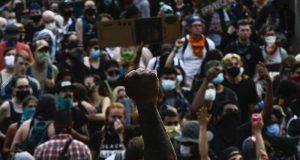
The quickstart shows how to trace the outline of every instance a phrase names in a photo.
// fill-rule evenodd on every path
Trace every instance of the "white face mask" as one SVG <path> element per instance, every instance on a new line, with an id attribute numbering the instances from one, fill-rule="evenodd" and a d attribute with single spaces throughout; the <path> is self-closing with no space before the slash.
<path id="1" fill-rule="evenodd" d="M 216 96 L 216 90 L 214 89 L 208 89 L 205 91 L 205 95 L 204 98 L 206 101 L 210 101 L 210 102 L 215 100 Z"/>
<path id="2" fill-rule="evenodd" d="M 5 56 L 4 58 L 6 67 L 11 68 L 13 68 L 15 63 L 14 64 L 15 60 L 15 56 L 13 55 L 9 55 L 11 56 Z"/>
<path id="3" fill-rule="evenodd" d="M 276 36 L 267 36 L 266 38 L 265 36 L 265 41 L 267 45 L 270 45 L 275 44 L 276 40 Z"/>
<path id="4" fill-rule="evenodd" d="M 54 31 L 56 29 L 56 25 L 55 22 L 52 22 L 47 24 L 46 23 L 45 28 L 46 28 L 52 31 Z"/>
<path id="5" fill-rule="evenodd" d="M 177 77 L 176 78 L 178 83 L 180 84 L 183 80 L 183 76 L 181 75 L 177 75 Z"/>
<path id="6" fill-rule="evenodd" d="M 109 82 L 114 82 L 118 80 L 119 79 L 119 75 L 113 76 L 111 76 L 107 75 L 106 77 Z"/>
<path id="7" fill-rule="evenodd" d="M 191 151 L 191 147 L 189 146 L 180 145 L 180 153 L 182 157 L 187 158 L 191 157 L 192 155 Z"/>

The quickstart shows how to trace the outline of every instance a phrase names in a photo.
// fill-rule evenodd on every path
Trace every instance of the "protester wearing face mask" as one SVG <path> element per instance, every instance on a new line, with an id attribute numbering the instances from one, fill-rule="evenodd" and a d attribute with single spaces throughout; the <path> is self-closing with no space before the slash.
<path id="1" fill-rule="evenodd" d="M 86 77 L 85 78 L 84 84 L 87 89 L 88 98 L 89 102 L 92 106 L 95 106 L 96 112 L 96 114 L 95 115 L 91 115 L 89 119 L 89 123 L 88 127 L 90 134 L 95 133 L 93 132 L 99 131 L 104 124 L 106 119 L 105 114 L 106 110 L 111 103 L 111 101 L 109 97 L 107 92 L 105 92 L 104 84 L 100 81 L 100 78 L 96 75 L 90 75 Z M 99 127 L 100 125 L 100 129 Z"/>
<path id="2" fill-rule="evenodd" d="M 58 74 L 58 70 L 57 67 L 48 62 L 50 61 L 50 49 L 47 41 L 43 40 L 38 40 L 40 41 L 36 41 L 36 49 L 35 53 L 36 61 L 30 66 L 29 67 L 27 71 L 28 75 L 30 75 L 34 77 L 39 81 L 41 88 L 41 92 L 42 94 L 53 91 L 54 86 L 55 84 L 54 80 L 55 80 Z"/>
<path id="3" fill-rule="evenodd" d="M 198 142 L 199 144 L 199 129 L 200 127 L 198 121 L 193 121 L 195 120 L 191 121 L 186 121 L 181 130 L 181 134 L 180 135 L 175 137 L 175 138 L 179 143 L 179 148 L 178 159 L 183 160 L 199 160 L 200 158 Z M 214 138 L 214 134 L 210 131 L 206 131 L 208 143 L 210 141 Z"/>
<path id="4" fill-rule="evenodd" d="M 69 53 L 66 54 L 65 60 L 61 62 L 58 66 L 58 71 L 59 69 L 60 73 L 66 72 L 70 73 L 73 81 L 76 82 L 82 83 L 84 82 L 84 78 L 85 76 L 90 74 L 90 70 L 83 64 L 83 58 L 82 60 L 83 54 L 81 50 L 76 49 L 74 50 L 73 50 Z M 63 75 L 59 74 L 58 77 L 60 77 Z"/>
<path id="5" fill-rule="evenodd" d="M 124 72 L 122 71 L 118 62 L 114 60 L 109 60 L 106 64 L 104 69 L 105 71 L 106 78 L 107 82 L 105 81 L 104 81 L 106 86 L 108 89 L 109 91 L 110 89 L 112 90 L 117 86 L 122 86 L 124 82 Z"/>
<path id="6" fill-rule="evenodd" d="M 1 129 L 0 136 L 1 138 L 5 138 L 5 134 L 9 125 L 15 122 L 19 122 L 21 119 L 23 111 L 22 102 L 26 96 L 32 94 L 32 90 L 29 81 L 26 77 L 22 76 L 14 76 L 12 80 L 12 90 L 13 94 L 11 99 L 6 101 L 1 105 L 0 113 L 0 121 L 5 123 L 4 124 Z"/>
<path id="7" fill-rule="evenodd" d="M 166 67 L 159 70 L 158 71 L 158 76 L 160 80 L 161 89 L 163 93 L 163 95 L 160 105 L 168 105 L 173 106 L 177 109 L 180 116 L 180 118 L 182 118 L 188 110 L 188 109 L 190 105 L 186 98 L 179 92 L 176 89 L 177 82 L 176 77 L 177 73 L 175 69 L 173 68 L 168 68 Z"/>
<path id="8" fill-rule="evenodd" d="M 174 146 L 175 144 L 175 137 L 179 135 L 181 127 L 180 125 L 180 121 L 179 116 L 177 111 L 174 107 L 170 106 L 167 107 L 171 107 L 164 110 L 160 111 L 160 115 L 162 119 L 164 126 L 168 135 L 170 139 L 173 144 Z M 171 109 L 169 108 L 173 108 Z"/>
<path id="9" fill-rule="evenodd" d="M 27 44 L 18 41 L 20 36 L 18 27 L 16 25 L 12 24 L 7 26 L 4 33 L 5 33 L 5 41 L 1 42 L 0 45 L 0 57 L 2 57 L 4 52 L 6 49 L 11 47 L 16 49 L 17 50 L 24 50 L 26 54 L 27 54 L 29 58 L 29 62 L 32 63 L 34 62 L 34 58 L 32 53 L 31 50 Z M 4 61 L 0 61 L 0 70 L 1 70 L 5 67 L 5 63 Z"/>
<path id="10" fill-rule="evenodd" d="M 125 113 L 125 109 L 123 105 L 119 103 L 112 103 L 107 109 L 105 115 L 106 113 L 106 120 L 105 125 L 100 129 L 102 130 L 95 133 L 91 136 L 90 147 L 91 148 L 93 157 L 98 159 L 103 160 L 116 152 L 123 153 L 125 148 L 124 143 L 125 145 L 124 138 L 125 128 L 123 122 L 124 124 Z"/>
<path id="11" fill-rule="evenodd" d="M 26 33 L 25 38 L 25 42 L 29 43 L 33 43 L 33 37 L 35 33 L 40 31 L 44 29 L 45 27 L 41 20 L 42 18 L 42 13 L 41 6 L 37 3 L 32 3 L 30 6 L 29 11 L 29 15 L 32 22 L 31 22 L 26 25 L 25 26 Z"/>
<path id="12" fill-rule="evenodd" d="M 238 98 L 238 103 L 241 108 L 240 107 L 242 119 L 241 123 L 242 122 L 246 122 L 250 117 L 250 113 L 257 109 L 258 97 L 256 87 L 254 81 L 246 76 L 242 75 L 244 70 L 242 64 L 242 62 L 240 56 L 234 53 L 229 53 L 231 54 L 227 54 L 222 60 L 222 63 L 224 67 L 224 74 L 225 78 L 223 82 L 223 85 L 233 90 L 236 94 Z"/>
<path id="13" fill-rule="evenodd" d="M 1 70 L 0 74 L 1 78 L 1 80 L 2 82 L 7 80 L 9 78 L 13 76 L 14 72 L 14 68 L 15 60 L 16 50 L 12 48 L 7 48 L 5 52 L 4 53 L 5 68 Z"/>
<path id="14" fill-rule="evenodd" d="M 215 128 L 213 130 L 214 138 L 210 146 L 211 148 L 217 156 L 220 156 L 221 152 L 225 149 L 231 146 L 237 146 L 238 138 L 238 128 L 240 125 L 240 118 L 239 108 L 236 102 L 228 101 L 223 101 L 219 106 L 216 111 L 216 116 L 214 116 L 213 123 L 211 127 Z"/>
<path id="15" fill-rule="evenodd" d="M 138 115 L 137 111 L 136 106 L 132 100 L 128 97 L 126 93 L 125 88 L 124 86 L 118 86 L 113 90 L 112 95 L 112 101 L 115 102 L 122 103 L 124 105 L 126 113 L 126 116 L 124 122 L 127 127 L 127 125 L 136 124 L 138 121 Z"/>
<path id="16" fill-rule="evenodd" d="M 287 51 L 283 48 L 277 45 L 277 38 L 275 28 L 274 26 L 267 26 L 263 29 L 264 41 L 265 42 L 263 46 L 260 46 L 261 52 L 262 50 L 262 55 L 264 59 L 266 64 L 280 64 L 288 55 L 287 56 Z"/>
<path id="17" fill-rule="evenodd" d="M 38 100 L 33 96 L 32 95 L 28 95 L 23 101 L 23 105 L 22 103 L 23 108 L 23 112 L 21 118 L 21 120 L 17 122 L 10 125 L 7 131 L 7 136 L 4 142 L 3 151 L 3 152 L 7 159 L 10 155 L 11 151 L 11 145 L 16 132 L 17 132 L 18 129 L 23 122 L 30 119 L 34 116 L 35 113 Z"/>
<path id="18" fill-rule="evenodd" d="M 95 23 L 97 11 L 95 4 L 95 2 L 91 0 L 87 0 L 84 4 L 84 13 L 81 17 L 77 19 L 75 27 L 75 30 L 78 36 L 79 44 L 81 46 L 82 46 L 86 47 L 88 42 L 93 38 L 96 38 L 97 34 L 96 33 L 96 29 Z"/>
<path id="19" fill-rule="evenodd" d="M 238 101 L 237 96 L 234 91 L 227 87 L 221 84 L 224 80 L 223 66 L 222 66 L 220 61 L 216 60 L 210 60 L 205 64 L 204 69 L 203 67 L 206 76 L 203 80 L 201 85 L 194 99 L 193 104 L 193 110 L 197 112 L 198 106 L 207 106 L 209 111 L 214 115 L 217 108 L 220 103 L 226 100 L 230 100 L 236 102 Z"/>
<path id="20" fill-rule="evenodd" d="M 102 49 L 101 50 L 99 46 L 98 39 L 96 38 L 94 38 L 90 40 L 88 44 L 87 51 L 89 54 L 83 58 L 83 62 L 86 67 L 88 67 L 91 73 L 91 74 L 100 75 L 101 79 L 105 79 L 104 67 L 106 62 L 110 59 L 110 58 L 106 51 Z"/>
<path id="21" fill-rule="evenodd" d="M 18 50 L 15 56 L 14 67 L 14 76 L 23 76 L 27 78 L 31 86 L 33 95 L 38 98 L 40 95 L 40 85 L 38 81 L 33 77 L 27 74 L 27 70 L 29 65 L 29 57 L 27 52 L 21 50 L 19 52 Z M 2 90 L 1 94 L 1 98 L 4 100 L 10 99 L 13 95 L 12 85 L 13 79 L 13 75 L 12 77 L 8 77 L 6 81 L 2 82 L 1 89 Z"/>
<path id="22" fill-rule="evenodd" d="M 120 64 L 122 64 L 122 66 L 125 72 L 127 73 L 132 70 L 136 69 L 140 67 L 146 68 L 151 58 L 153 57 L 151 51 L 146 47 L 142 44 L 138 46 L 121 47 L 120 50 L 120 52 L 115 56 L 121 58 L 116 58 L 120 60 Z"/>
<path id="23" fill-rule="evenodd" d="M 72 2 L 62 2 L 59 4 L 59 8 L 61 15 L 62 15 L 64 20 L 63 23 L 63 32 L 66 33 L 70 32 L 71 31 L 75 31 L 75 28 L 76 20 L 73 15 L 73 6 Z"/>

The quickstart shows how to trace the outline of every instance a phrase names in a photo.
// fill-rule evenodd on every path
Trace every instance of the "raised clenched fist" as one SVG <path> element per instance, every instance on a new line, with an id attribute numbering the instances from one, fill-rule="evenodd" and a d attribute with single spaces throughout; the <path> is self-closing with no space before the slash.
<path id="1" fill-rule="evenodd" d="M 148 103 L 154 103 L 156 104 L 158 99 L 159 85 L 159 81 L 155 73 L 152 72 L 146 69 L 140 68 L 139 68 L 128 73 L 125 78 L 125 87 L 127 95 L 137 103 L 145 104 Z"/>

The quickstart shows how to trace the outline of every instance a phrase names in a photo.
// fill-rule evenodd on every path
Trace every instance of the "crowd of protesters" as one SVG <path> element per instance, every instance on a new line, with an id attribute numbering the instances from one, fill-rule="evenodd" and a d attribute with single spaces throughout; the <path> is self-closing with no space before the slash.
<path id="1" fill-rule="evenodd" d="M 222 8 L 212 9 L 204 15 L 200 11 L 206 1 L 198 0 L 105 0 L 101 1 L 87 0 L 0 0 L 0 97 L 1 101 L 0 112 L 0 144 L 1 150 L 0 159 L 32 160 L 59 159 L 140 160 L 255 160 L 300 160 L 300 92 L 300 54 L 293 56 L 294 14 L 288 1 L 278 0 L 228 0 Z M 100 47 L 97 37 L 97 23 L 121 19 L 159 17 L 176 16 L 180 22 L 180 37 L 171 44 L 142 44 L 134 46 Z"/>

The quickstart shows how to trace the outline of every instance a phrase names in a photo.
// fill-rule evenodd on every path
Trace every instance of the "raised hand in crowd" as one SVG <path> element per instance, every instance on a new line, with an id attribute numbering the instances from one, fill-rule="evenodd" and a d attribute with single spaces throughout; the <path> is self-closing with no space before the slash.
<path id="1" fill-rule="evenodd" d="M 145 160 L 176 160 L 176 155 L 174 149 L 164 128 L 163 123 L 160 117 L 156 108 L 157 100 L 158 102 L 159 81 L 155 73 L 149 71 L 145 69 L 139 68 L 128 73 L 125 79 L 125 87 L 127 95 L 136 102 L 139 114 L 141 128 L 145 146 L 145 151 L 144 156 Z"/>
<path id="2" fill-rule="evenodd" d="M 199 109 L 199 112 L 197 112 L 197 116 L 199 123 L 199 151 L 201 159 L 202 160 L 210 160 L 209 155 L 209 151 L 207 133 L 207 127 L 209 122 L 211 118 L 211 114 L 209 114 L 207 108 L 203 107 Z"/>
<path id="3" fill-rule="evenodd" d="M 257 118 L 256 120 L 252 120 L 252 129 L 254 133 L 256 146 L 256 155 L 257 159 L 264 160 L 265 160 L 269 159 L 267 153 L 264 142 L 262 135 L 262 130 L 264 125 L 262 115 L 260 114 L 256 114 Z"/>
<path id="4" fill-rule="evenodd" d="M 209 83 L 221 72 L 221 69 L 218 67 L 214 66 L 207 71 L 206 78 L 205 77 L 193 101 L 192 106 L 192 111 L 195 112 L 202 106 L 208 107 L 210 106 L 205 106 L 204 99 L 205 92 L 207 88 Z"/>

